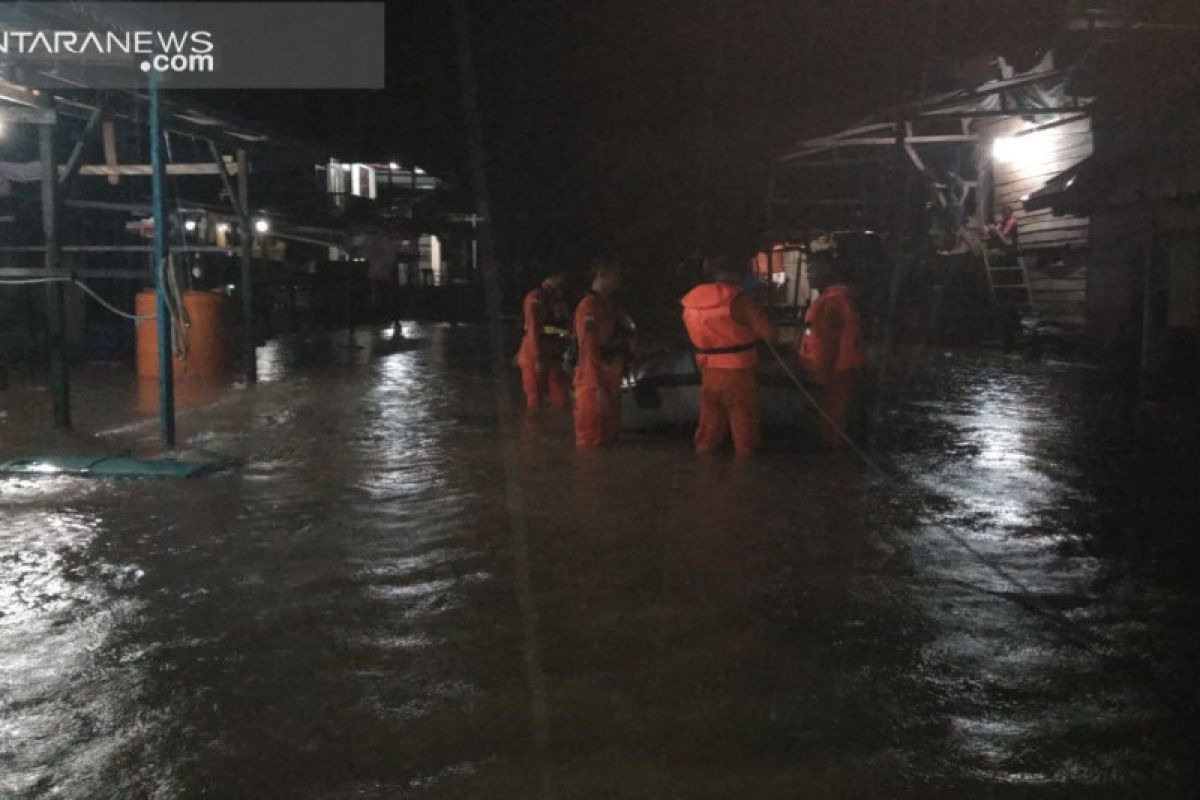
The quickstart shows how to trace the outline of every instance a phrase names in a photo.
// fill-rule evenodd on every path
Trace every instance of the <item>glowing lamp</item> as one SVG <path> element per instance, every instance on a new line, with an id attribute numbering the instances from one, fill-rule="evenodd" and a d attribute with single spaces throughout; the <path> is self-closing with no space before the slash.
<path id="1" fill-rule="evenodd" d="M 1027 166 L 1040 162 L 1046 157 L 1051 143 L 1049 138 L 1043 133 L 1032 133 L 1007 137 L 999 137 L 993 140 L 992 147 L 992 155 L 996 162 L 1002 164 L 1011 164 L 1018 167 Z"/>

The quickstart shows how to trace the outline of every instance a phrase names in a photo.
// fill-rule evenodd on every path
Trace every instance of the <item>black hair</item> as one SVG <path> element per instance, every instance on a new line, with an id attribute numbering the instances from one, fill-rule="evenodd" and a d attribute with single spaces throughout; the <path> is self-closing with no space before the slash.
<path id="1" fill-rule="evenodd" d="M 706 277 L 714 280 L 726 277 L 740 276 L 749 270 L 749 256 L 730 252 L 718 252 L 705 257 L 703 266 L 703 270 Z"/>
<path id="2" fill-rule="evenodd" d="M 616 259 L 609 256 L 602 256 L 594 259 L 591 266 L 590 273 L 591 279 L 594 280 L 602 275 L 607 275 L 614 274 L 619 275 L 624 272 L 623 265 Z"/>
<path id="3" fill-rule="evenodd" d="M 809 253 L 807 259 L 808 266 L 821 265 L 829 267 L 835 274 L 840 273 L 841 264 L 834 251 L 826 249 Z"/>

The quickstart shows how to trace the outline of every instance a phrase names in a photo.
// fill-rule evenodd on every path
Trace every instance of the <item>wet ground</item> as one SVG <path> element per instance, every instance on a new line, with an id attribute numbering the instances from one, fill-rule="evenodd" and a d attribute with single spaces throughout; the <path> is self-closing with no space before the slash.
<path id="1" fill-rule="evenodd" d="M 1195 797 L 1197 613 L 1195 513 L 1200 502 L 1193 460 L 1134 437 L 1103 374 L 1066 364 L 1032 365 L 999 356 L 925 353 L 898 378 L 899 400 L 881 427 L 879 459 L 906 480 L 882 479 L 851 458 L 776 450 L 749 462 L 693 457 L 684 441 L 632 436 L 609 452 L 575 453 L 566 416 L 520 417 L 503 441 L 480 329 L 407 325 L 405 344 L 327 339 L 260 350 L 264 383 L 252 391 L 185 388 L 179 424 L 184 454 L 239 457 L 240 468 L 197 481 L 103 481 L 53 476 L 0 482 L 0 797 L 406 798 Z M 46 395 L 27 386 L 0 392 L 0 457 L 68 446 L 93 452 L 154 450 L 153 396 L 119 371 L 91 371 L 79 382 L 76 424 L 98 437 L 49 439 Z M 887 560 L 873 541 L 898 548 Z"/>

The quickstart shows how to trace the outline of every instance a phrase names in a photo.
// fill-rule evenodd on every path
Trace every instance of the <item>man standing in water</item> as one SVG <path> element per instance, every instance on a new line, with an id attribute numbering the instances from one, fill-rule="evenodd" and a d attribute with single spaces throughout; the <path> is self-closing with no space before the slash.
<path id="1" fill-rule="evenodd" d="M 612 443 L 618 436 L 621 420 L 620 389 L 626 361 L 629 356 L 628 337 L 630 333 L 628 320 L 617 309 L 613 298 L 622 283 L 621 269 L 614 261 L 602 260 L 595 266 L 590 290 L 577 307 L 574 317 L 574 331 L 578 348 L 578 360 L 574 376 L 575 405 L 574 422 L 577 447 L 594 447 Z"/>
<path id="2" fill-rule="evenodd" d="M 540 408 L 544 399 L 553 408 L 565 409 L 569 403 L 568 379 L 562 365 L 562 358 L 569 335 L 569 310 L 563 295 L 568 274 L 561 271 L 551 274 L 525 296 L 523 304 L 524 336 L 516 359 L 522 374 L 522 384 L 528 408 Z"/>
<path id="3" fill-rule="evenodd" d="M 806 312 L 804 329 L 797 344 L 801 366 L 815 387 L 815 398 L 829 420 L 822 417 L 819 422 L 820 439 L 824 448 L 835 449 L 844 446 L 845 440 L 838 430 L 846 431 L 858 394 L 860 373 L 864 360 L 860 318 L 856 305 L 856 291 L 844 279 L 842 267 L 827 250 L 809 255 L 807 270 L 810 286 L 819 291 L 819 295 Z"/>
<path id="4" fill-rule="evenodd" d="M 705 267 L 710 281 L 694 288 L 682 298 L 684 324 L 694 349 L 696 362 L 701 370 L 701 388 L 699 398 L 699 422 L 694 438 L 696 453 L 707 453 L 718 450 L 731 430 L 735 455 L 749 456 L 759 443 L 761 414 L 756 370 L 758 359 L 755 342 L 759 339 L 774 344 L 778 332 L 758 304 L 741 290 L 746 282 L 748 260 L 730 254 L 708 259 Z"/>

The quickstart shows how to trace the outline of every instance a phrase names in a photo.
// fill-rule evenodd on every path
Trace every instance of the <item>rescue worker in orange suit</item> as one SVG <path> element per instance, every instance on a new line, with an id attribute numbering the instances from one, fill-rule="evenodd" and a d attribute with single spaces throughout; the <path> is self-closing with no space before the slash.
<path id="1" fill-rule="evenodd" d="M 804 329 L 797 344 L 801 367 L 815 388 L 814 397 L 829 420 L 822 417 L 819 421 L 820 441 L 825 448 L 834 449 L 845 446 L 846 442 L 838 430 L 847 431 L 857 399 L 864 358 L 860 316 L 857 309 L 855 289 L 841 279 L 839 265 L 828 252 L 818 252 L 810 256 L 808 262 L 809 285 L 819 291 L 819 295 L 806 312 Z"/>
<path id="2" fill-rule="evenodd" d="M 626 361 L 629 357 L 628 343 L 632 325 L 616 307 L 614 296 L 622 282 L 621 268 L 613 262 L 603 261 L 594 268 L 591 289 L 576 308 L 573 327 L 578 349 L 578 360 L 574 375 L 575 408 L 574 415 L 576 446 L 581 447 L 595 447 L 612 443 L 618 437 L 621 421 L 621 403 L 620 390 Z"/>
<path id="3" fill-rule="evenodd" d="M 747 274 L 747 262 L 730 255 L 711 259 L 705 266 L 711 281 L 695 287 L 682 298 L 684 324 L 694 349 L 696 361 L 701 370 L 701 386 L 699 398 L 699 423 L 693 440 L 697 454 L 718 450 L 731 431 L 735 455 L 750 455 L 759 444 L 761 413 L 756 368 L 758 361 L 756 339 L 774 343 L 778 332 L 758 304 L 742 290 Z"/>
<path id="4" fill-rule="evenodd" d="M 562 365 L 562 358 L 569 336 L 569 309 L 562 294 L 568 277 L 564 271 L 547 276 L 539 286 L 527 293 L 523 302 L 524 335 L 516 359 L 522 375 L 522 384 L 528 409 L 539 409 L 545 400 L 551 407 L 565 409 L 569 403 L 569 388 L 568 379 Z"/>

